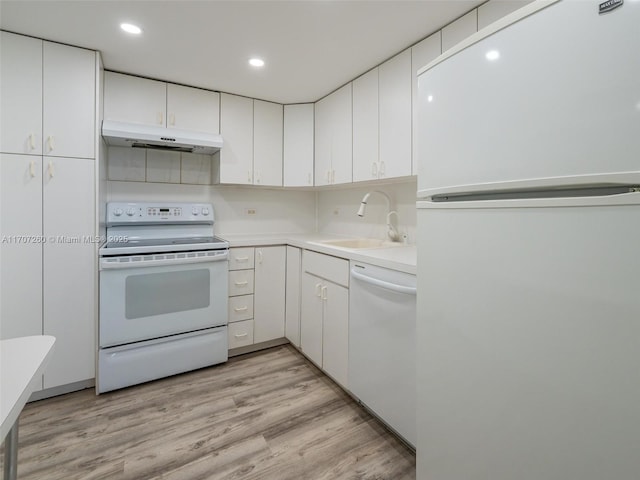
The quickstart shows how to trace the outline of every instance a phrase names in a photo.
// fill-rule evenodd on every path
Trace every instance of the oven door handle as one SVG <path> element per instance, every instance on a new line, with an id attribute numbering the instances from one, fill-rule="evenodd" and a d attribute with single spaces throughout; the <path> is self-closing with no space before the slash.
<path id="1" fill-rule="evenodd" d="M 212 253 L 207 251 L 205 255 L 198 256 L 197 252 L 194 256 L 187 256 L 190 254 L 160 254 L 138 255 L 115 257 L 102 257 L 100 260 L 100 270 L 143 268 L 168 265 L 175 266 L 186 264 L 205 263 L 224 261 L 228 260 L 228 250 L 223 250 Z"/>

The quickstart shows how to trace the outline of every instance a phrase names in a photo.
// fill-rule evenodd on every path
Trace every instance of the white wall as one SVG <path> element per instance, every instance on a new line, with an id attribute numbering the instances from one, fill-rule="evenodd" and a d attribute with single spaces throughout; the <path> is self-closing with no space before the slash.
<path id="1" fill-rule="evenodd" d="M 215 216 L 215 233 L 220 234 L 294 233 L 306 233 L 315 231 L 315 193 L 310 191 L 269 189 L 257 187 L 225 186 L 211 186 L 153 183 L 114 181 L 108 181 L 108 201 L 152 201 L 207 202 L 213 204 Z M 256 215 L 247 215 L 247 209 L 256 209 Z"/>
<path id="2" fill-rule="evenodd" d="M 392 221 L 400 233 L 407 233 L 409 243 L 415 243 L 416 212 L 416 198 L 417 184 L 415 178 L 399 183 L 367 186 L 357 185 L 321 191 L 317 192 L 318 202 L 317 212 L 318 218 L 318 232 L 372 238 L 386 238 L 386 218 L 387 210 L 386 201 L 382 195 L 372 194 L 369 199 L 365 215 L 362 219 L 356 215 L 361 201 L 365 194 L 373 190 L 381 190 L 388 194 L 393 202 L 392 208 L 398 212 L 398 217 L 392 216 Z"/>

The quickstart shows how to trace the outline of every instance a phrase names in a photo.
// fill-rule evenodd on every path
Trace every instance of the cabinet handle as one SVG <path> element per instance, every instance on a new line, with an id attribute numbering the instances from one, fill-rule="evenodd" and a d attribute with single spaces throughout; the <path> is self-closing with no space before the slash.
<path id="1" fill-rule="evenodd" d="M 234 308 L 234 311 L 237 312 L 241 312 L 246 311 L 248 310 L 248 306 L 244 306 L 242 307 L 238 307 Z"/>
<path id="2" fill-rule="evenodd" d="M 48 173 L 50 178 L 53 178 L 54 176 L 55 171 L 54 170 L 54 165 L 53 161 L 49 161 L 48 168 Z"/>
<path id="3" fill-rule="evenodd" d="M 236 338 L 240 338 L 245 337 L 249 334 L 245 332 L 246 333 L 239 334 L 235 334 L 234 337 Z"/>
<path id="4" fill-rule="evenodd" d="M 235 260 L 238 262 L 245 262 L 249 260 L 249 258 L 248 256 L 245 256 L 241 257 L 235 257 Z"/>
<path id="5" fill-rule="evenodd" d="M 327 286 L 323 286 L 321 290 L 322 294 L 322 300 L 327 300 Z"/>
<path id="6" fill-rule="evenodd" d="M 30 161 L 29 170 L 30 175 L 33 179 L 36 175 L 35 170 L 35 161 L 31 160 L 33 161 Z"/>
<path id="7" fill-rule="evenodd" d="M 375 178 L 377 178 L 378 174 L 377 162 L 373 162 L 372 165 L 372 176 Z"/>
<path id="8" fill-rule="evenodd" d="M 331 171 L 331 183 L 334 184 L 335 182 L 335 171 L 333 168 Z"/>
<path id="9" fill-rule="evenodd" d="M 164 124 L 163 113 L 164 112 L 158 112 L 157 117 L 158 123 L 159 125 L 163 125 Z"/>
<path id="10" fill-rule="evenodd" d="M 327 183 L 331 183 L 331 170 L 327 170 Z"/>
<path id="11" fill-rule="evenodd" d="M 171 126 L 174 126 L 175 124 L 175 114 L 171 113 L 169 117 L 169 122 Z"/>
<path id="12" fill-rule="evenodd" d="M 379 170 L 380 176 L 385 176 L 385 163 L 384 161 L 380 161 L 380 166 Z"/>
<path id="13" fill-rule="evenodd" d="M 49 135 L 47 139 L 47 140 L 49 151 L 50 152 L 54 150 L 54 137 L 53 135 Z"/>
<path id="14" fill-rule="evenodd" d="M 317 283 L 315 289 L 316 287 L 316 295 L 317 297 L 321 297 L 322 285 L 321 283 Z"/>
<path id="15" fill-rule="evenodd" d="M 236 286 L 244 286 L 248 285 L 248 281 L 243 281 L 237 282 L 238 281 L 234 282 Z"/>
<path id="16" fill-rule="evenodd" d="M 257 259 L 259 264 L 262 264 L 263 258 L 263 254 L 262 250 L 258 250 L 257 253 Z"/>
<path id="17" fill-rule="evenodd" d="M 30 133 L 29 138 L 29 146 L 30 150 L 34 150 L 35 148 L 35 137 L 34 133 Z"/>

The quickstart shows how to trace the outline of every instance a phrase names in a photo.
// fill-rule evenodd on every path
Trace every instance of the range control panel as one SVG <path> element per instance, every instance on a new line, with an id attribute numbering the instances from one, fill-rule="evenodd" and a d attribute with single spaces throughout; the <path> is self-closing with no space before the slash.
<path id="1" fill-rule="evenodd" d="M 198 203 L 158 203 L 142 202 L 138 203 L 128 202 L 111 202 L 107 204 L 107 225 L 138 224 L 155 223 L 153 224 L 164 223 L 168 224 L 177 223 L 209 223 L 213 224 L 213 208 L 211 204 Z"/>

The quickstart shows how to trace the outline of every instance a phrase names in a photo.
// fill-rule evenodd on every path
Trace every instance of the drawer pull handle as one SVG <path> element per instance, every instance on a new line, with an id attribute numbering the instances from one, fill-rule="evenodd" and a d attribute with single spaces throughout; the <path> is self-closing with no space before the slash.
<path id="1" fill-rule="evenodd" d="M 321 299 L 323 300 L 327 300 L 327 286 L 322 286 L 321 291 L 322 292 Z"/>
<path id="2" fill-rule="evenodd" d="M 248 281 L 242 281 L 238 282 L 234 282 L 236 286 L 244 286 L 248 285 Z"/>
<path id="3" fill-rule="evenodd" d="M 249 258 L 248 256 L 245 256 L 241 257 L 235 257 L 235 260 L 239 262 L 244 262 L 249 260 Z"/>
<path id="4" fill-rule="evenodd" d="M 317 283 L 315 287 L 316 289 L 316 295 L 317 297 L 321 297 L 322 284 L 321 283 Z"/>
<path id="5" fill-rule="evenodd" d="M 234 334 L 235 338 L 240 338 L 245 337 L 249 334 L 245 332 L 246 333 L 238 334 Z"/>
<path id="6" fill-rule="evenodd" d="M 246 311 L 248 310 L 248 306 L 244 306 L 242 307 L 238 307 L 234 308 L 234 311 L 237 312 L 241 312 Z"/>

